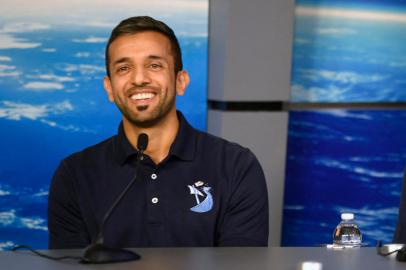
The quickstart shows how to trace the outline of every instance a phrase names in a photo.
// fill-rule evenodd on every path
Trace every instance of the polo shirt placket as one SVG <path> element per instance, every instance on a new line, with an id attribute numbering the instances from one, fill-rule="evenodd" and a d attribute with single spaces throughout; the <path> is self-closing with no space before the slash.
<path id="1" fill-rule="evenodd" d="M 166 244 L 165 226 L 163 203 L 165 203 L 162 198 L 161 194 L 160 185 L 160 180 L 158 174 L 158 166 L 155 165 L 149 157 L 145 157 L 145 163 L 148 163 L 148 167 L 153 169 L 148 171 L 148 174 L 145 180 L 147 184 L 147 216 L 148 230 L 150 237 L 152 246 L 165 246 Z"/>

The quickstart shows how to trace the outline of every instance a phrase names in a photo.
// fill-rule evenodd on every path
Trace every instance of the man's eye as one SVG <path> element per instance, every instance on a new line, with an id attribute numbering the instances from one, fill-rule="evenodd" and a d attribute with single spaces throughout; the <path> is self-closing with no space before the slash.
<path id="1" fill-rule="evenodd" d="M 120 67 L 116 70 L 119 72 L 124 72 L 129 70 L 129 67 L 125 66 L 121 66 L 123 67 Z"/>
<path id="2" fill-rule="evenodd" d="M 158 69 L 162 67 L 162 65 L 154 63 L 155 64 L 150 64 L 150 68 L 154 69 Z"/>

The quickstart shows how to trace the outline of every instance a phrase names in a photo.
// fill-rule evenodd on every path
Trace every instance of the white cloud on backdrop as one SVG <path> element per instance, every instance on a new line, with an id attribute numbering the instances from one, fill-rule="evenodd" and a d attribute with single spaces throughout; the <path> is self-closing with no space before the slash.
<path id="1" fill-rule="evenodd" d="M 103 43 L 107 41 L 107 38 L 99 37 L 90 36 L 90 37 L 83 39 L 73 39 L 73 42 L 80 43 Z"/>
<path id="2" fill-rule="evenodd" d="M 56 52 L 56 49 L 54 48 L 45 48 L 41 50 L 44 52 L 50 52 L 51 53 Z"/>
<path id="3" fill-rule="evenodd" d="M 391 67 L 400 68 L 402 69 L 406 67 L 406 60 L 399 60 L 395 61 L 391 61 L 388 65 Z"/>
<path id="4" fill-rule="evenodd" d="M 28 90 L 37 91 L 47 91 L 62 90 L 64 89 L 64 85 L 60 83 L 56 82 L 51 82 L 33 81 L 35 82 L 30 82 L 23 85 L 23 88 Z"/>
<path id="5" fill-rule="evenodd" d="M 344 84 L 350 84 L 369 83 L 373 83 L 385 80 L 385 79 L 389 78 L 389 75 L 375 74 L 362 74 L 350 71 L 344 71 L 346 70 L 338 71 L 325 70 L 305 69 L 299 70 L 301 76 L 310 80 L 314 81 L 318 81 L 322 79 Z"/>
<path id="6" fill-rule="evenodd" d="M 0 61 L 7 62 L 11 62 L 12 58 L 11 60 L 11 57 L 5 56 L 0 56 Z"/>
<path id="7" fill-rule="evenodd" d="M 318 33 L 316 34 L 325 35 L 353 35 L 357 34 L 357 31 L 353 29 L 347 28 L 318 28 L 314 30 Z"/>
<path id="8" fill-rule="evenodd" d="M 36 105 L 24 103 L 20 103 L 9 101 L 0 101 L 0 118 L 5 118 L 5 119 L 18 121 L 22 119 L 26 119 L 35 120 L 44 119 L 47 117 L 63 113 L 70 111 L 73 111 L 74 107 L 68 100 L 58 103 L 50 104 L 46 104 Z"/>
<path id="9" fill-rule="evenodd" d="M 65 101 L 57 103 L 43 104 L 36 105 L 32 104 L 23 103 L 8 101 L 0 101 L 0 117 L 8 120 L 19 121 L 25 119 L 33 120 L 34 121 L 38 121 L 51 127 L 59 128 L 63 130 L 76 132 L 78 131 L 94 133 L 94 131 L 90 129 L 84 128 L 80 128 L 71 124 L 69 125 L 62 125 L 56 122 L 48 119 L 51 117 L 57 115 L 63 114 L 74 110 L 74 107 L 69 100 L 65 100 Z"/>
<path id="10" fill-rule="evenodd" d="M 385 81 L 389 81 L 390 75 L 374 73 L 368 74 L 344 70 L 340 71 L 308 69 L 299 69 L 297 72 L 297 77 L 291 87 L 291 96 L 293 101 L 311 101 L 315 102 L 328 101 L 339 102 L 351 100 L 355 101 L 363 99 L 362 95 L 358 95 L 358 92 L 353 90 L 363 84 L 373 85 Z M 377 100 L 387 100 L 391 90 L 389 82 L 388 84 L 388 89 L 381 88 L 379 93 L 375 94 L 374 98 Z M 307 81 L 306 86 L 302 83 L 296 83 L 299 82 L 303 82 Z M 321 81 L 324 85 L 318 85 Z"/>
<path id="11" fill-rule="evenodd" d="M 30 75 L 26 77 L 29 78 L 34 78 L 46 80 L 53 80 L 59 82 L 71 82 L 75 81 L 75 79 L 71 77 L 65 76 L 60 76 L 53 74 L 43 74 L 41 75 Z"/>
<path id="12" fill-rule="evenodd" d="M 20 74 L 21 73 L 17 71 L 15 66 L 5 65 L 0 64 L 0 77 L 10 77 L 19 76 Z"/>
<path id="13" fill-rule="evenodd" d="M 14 22 L 12 23 L 8 23 L 4 25 L 4 26 L 0 28 L 0 32 L 5 33 L 23 33 L 36 31 L 41 30 L 46 30 L 51 28 L 52 27 L 48 24 L 31 22 Z"/>
<path id="14" fill-rule="evenodd" d="M 12 210 L 0 212 L 0 226 L 6 227 L 11 226 L 20 228 L 24 228 L 37 230 L 48 231 L 45 219 L 38 217 L 20 217 L 16 214 L 16 210 L 12 209 Z"/>
<path id="15" fill-rule="evenodd" d="M 22 86 L 24 90 L 40 92 L 43 91 L 56 91 L 65 89 L 65 87 L 63 83 L 68 82 L 74 82 L 75 80 L 74 78 L 67 76 L 60 76 L 50 73 L 48 74 L 33 75 L 29 75 L 25 78 L 30 79 L 35 79 L 34 81 L 28 82 L 26 83 Z"/>
<path id="16" fill-rule="evenodd" d="M 7 242 L 0 242 L 0 250 L 4 250 L 9 249 L 14 247 L 15 245 L 14 243 L 10 241 L 5 241 Z"/>
<path id="17" fill-rule="evenodd" d="M 0 196 L 3 196 L 10 195 L 10 192 L 6 190 L 0 189 Z"/>
<path id="18" fill-rule="evenodd" d="M 297 16 L 304 16 L 327 17 L 333 17 L 343 19 L 367 20 L 370 21 L 387 21 L 401 23 L 406 23 L 406 14 L 399 12 L 384 12 L 363 10 L 332 8 L 319 8 L 311 7 L 297 6 L 295 11 Z"/>
<path id="19" fill-rule="evenodd" d="M 48 196 L 49 192 L 48 193 L 48 189 L 46 190 L 42 190 L 32 195 L 34 197 L 39 197 Z"/>
<path id="20" fill-rule="evenodd" d="M 30 22 L 11 22 L 0 26 L 0 49 L 28 49 L 40 47 L 41 43 L 36 42 L 32 42 L 23 38 L 18 38 L 14 34 L 31 32 L 41 30 L 46 30 L 52 28 L 49 24 Z"/>
<path id="21" fill-rule="evenodd" d="M 315 111 L 315 113 L 331 115 L 336 117 L 345 118 L 352 118 L 356 119 L 367 120 L 368 121 L 373 120 L 370 115 L 361 113 L 354 113 L 344 109 L 331 109 L 327 110 L 321 110 Z"/>
<path id="22" fill-rule="evenodd" d="M 79 72 L 83 75 L 91 75 L 99 73 L 105 73 L 105 68 L 104 66 L 100 66 L 84 64 L 78 64 L 80 65 L 72 64 L 66 64 L 65 66 L 60 69 L 68 73 L 75 72 Z"/>
<path id="23" fill-rule="evenodd" d="M 28 204 L 33 201 L 37 201 L 42 199 L 43 197 L 47 197 L 49 192 L 49 186 L 47 185 L 39 189 L 35 189 L 31 187 L 27 186 L 21 189 L 21 188 L 16 187 L 12 188 L 8 185 L 1 185 L 0 183 L 0 197 L 3 196 L 17 196 L 23 200 L 27 204 Z"/>
<path id="24" fill-rule="evenodd" d="M 40 44 L 42 43 L 35 42 L 31 42 L 25 39 L 15 37 L 9 34 L 4 34 L 0 32 L 0 49 L 25 49 L 36 48 L 42 45 Z"/>
<path id="25" fill-rule="evenodd" d="M 138 10 L 136 13 L 141 13 L 147 11 L 164 12 L 164 13 L 180 11 L 197 12 L 208 10 L 208 1 L 204 0 L 173 0 L 169 1 L 163 0 L 151 0 L 147 1 L 141 0 L 117 0 L 113 2 L 109 0 L 90 0 L 86 1 L 78 0 L 63 1 L 43 0 L 36 0 L 34 5 L 29 5 L 30 10 L 29 14 L 26 9 L 20 8 L 23 6 L 28 6 L 26 0 L 4 0 L 2 3 L 2 8 L 0 12 L 0 16 L 7 18 L 25 16 L 37 17 L 54 15 L 62 18 L 65 16 L 72 16 L 72 14 L 88 14 L 87 18 L 95 14 L 105 15 L 108 14 L 112 15 L 124 11 L 133 13 Z M 113 13 L 112 7 L 115 8 Z"/>
<path id="26" fill-rule="evenodd" d="M 300 45 L 307 44 L 311 44 L 312 42 L 311 40 L 302 38 L 298 38 L 296 37 L 294 41 L 296 44 L 302 44 Z"/>
<path id="27" fill-rule="evenodd" d="M 291 87 L 291 99 L 296 102 L 305 101 L 319 102 L 326 101 L 331 101 L 335 102 L 346 101 L 346 94 L 351 91 L 351 87 L 338 87 L 334 85 L 328 85 L 324 87 L 318 87 L 314 86 L 306 87 L 300 84 L 293 84 Z"/>
<path id="28" fill-rule="evenodd" d="M 76 52 L 74 56 L 78 58 L 89 58 L 91 54 L 88 52 Z"/>
<path id="29" fill-rule="evenodd" d="M 170 25 L 177 33 L 184 32 L 188 34 L 201 35 L 207 36 L 208 6 L 208 0 L 151 0 L 147 1 L 141 0 L 90 0 L 86 1 L 78 0 L 63 1 L 41 0 L 36 0 L 34 4 L 28 6 L 26 0 L 3 0 L 0 12 L 0 16 L 5 22 L 12 21 L 34 22 L 38 27 L 50 24 L 53 26 L 61 25 L 70 26 L 86 26 L 101 27 L 110 29 L 123 19 L 131 16 L 148 15 L 164 21 Z"/>

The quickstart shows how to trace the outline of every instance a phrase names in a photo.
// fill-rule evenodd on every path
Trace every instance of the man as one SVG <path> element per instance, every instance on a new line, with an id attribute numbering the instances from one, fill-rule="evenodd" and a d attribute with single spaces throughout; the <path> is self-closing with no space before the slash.
<path id="1" fill-rule="evenodd" d="M 183 95 L 189 82 L 189 74 L 183 70 L 181 52 L 177 39 L 172 30 L 166 24 L 148 17 L 134 17 L 122 21 L 113 31 L 106 47 L 106 63 L 107 75 L 104 79 L 104 87 L 110 101 L 115 103 L 122 113 L 122 120 L 117 135 L 73 155 L 62 161 L 54 176 L 50 190 L 48 208 L 49 248 L 83 248 L 96 239 L 104 215 L 134 175 L 138 135 L 143 132 L 149 136 L 149 143 L 141 161 L 136 182 L 115 209 L 103 229 L 104 243 L 110 246 L 124 247 L 171 246 L 266 246 L 268 235 L 268 205 L 266 184 L 262 170 L 256 158 L 248 149 L 194 129 L 189 125 L 181 113 L 176 111 L 175 95 Z"/>

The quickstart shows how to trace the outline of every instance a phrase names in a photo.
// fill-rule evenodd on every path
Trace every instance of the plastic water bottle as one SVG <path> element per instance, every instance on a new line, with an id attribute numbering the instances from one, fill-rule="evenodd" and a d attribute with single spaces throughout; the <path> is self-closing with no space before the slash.
<path id="1" fill-rule="evenodd" d="M 355 225 L 354 218 L 354 214 L 352 213 L 342 213 L 341 216 L 341 221 L 337 226 L 334 232 L 333 239 L 333 243 L 339 245 L 353 246 L 357 246 L 361 245 L 362 241 L 362 236 L 361 232 L 356 224 Z"/>

